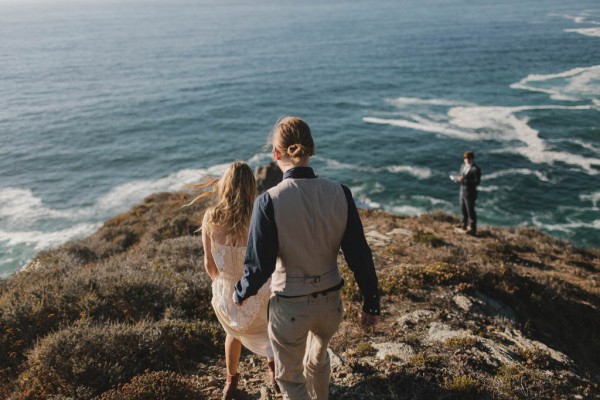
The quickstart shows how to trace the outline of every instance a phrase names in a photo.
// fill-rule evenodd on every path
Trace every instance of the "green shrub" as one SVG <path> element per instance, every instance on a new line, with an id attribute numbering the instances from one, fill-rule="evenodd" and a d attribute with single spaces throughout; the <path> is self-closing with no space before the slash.
<path id="1" fill-rule="evenodd" d="M 457 392 L 461 392 L 461 398 L 467 397 L 476 399 L 482 387 L 482 384 L 476 379 L 470 376 L 466 375 L 459 375 L 461 376 L 445 377 L 444 380 L 444 385 L 446 389 Z"/>
<path id="2" fill-rule="evenodd" d="M 193 320 L 216 320 L 210 304 L 211 293 L 210 280 L 203 268 L 201 243 L 198 237 L 184 237 L 166 240 L 161 243 L 143 242 L 133 251 L 107 259 L 95 264 L 85 264 L 81 257 L 72 255 L 73 245 L 50 252 L 44 252 L 32 263 L 36 266 L 7 278 L 4 291 L 0 299 L 0 370 L 6 368 L 15 371 L 24 359 L 25 351 L 33 346 L 34 342 L 49 333 L 77 321 L 113 321 L 132 322 L 149 319 L 158 320 L 166 317 Z M 76 250 L 84 255 L 88 252 Z"/>
<path id="3" fill-rule="evenodd" d="M 455 351 L 458 350 L 462 350 L 462 351 L 477 347 L 479 342 L 477 338 L 473 336 L 455 336 L 457 337 L 452 337 L 446 340 L 443 344 L 447 349 Z"/>
<path id="4" fill-rule="evenodd" d="M 340 273 L 345 282 L 345 283 L 340 292 L 342 296 L 345 300 L 352 301 L 359 301 L 363 298 L 356 282 L 354 278 L 354 274 L 352 272 L 346 264 L 340 264 Z"/>
<path id="5" fill-rule="evenodd" d="M 407 275 L 399 272 L 393 275 L 384 276 L 379 279 L 379 285 L 382 295 L 405 295 L 408 291 L 409 286 L 408 282 Z"/>
<path id="6" fill-rule="evenodd" d="M 28 357 L 26 370 L 20 375 L 19 382 L 23 399 L 40 399 L 50 395 L 60 395 L 81 398 L 90 398 L 102 393 L 116 385 L 124 383 L 147 370 L 177 370 L 191 368 L 205 356 L 217 354 L 220 350 L 223 337 L 222 329 L 217 324 L 202 322 L 176 322 L 164 321 L 159 323 L 151 322 L 140 322 L 134 325 L 116 324 L 73 326 L 50 335 L 39 341 Z"/>
<path id="7" fill-rule="evenodd" d="M 436 210 L 423 214 L 418 218 L 424 223 L 431 222 L 439 222 L 455 224 L 461 221 L 458 216 L 439 210 Z"/>
<path id="8" fill-rule="evenodd" d="M 374 348 L 370 343 L 364 342 L 360 342 L 357 346 L 354 352 L 357 356 L 362 356 L 360 357 L 369 356 L 373 356 L 377 353 L 377 349 Z"/>
<path id="9" fill-rule="evenodd" d="M 435 262 L 414 271 L 419 277 L 423 281 L 428 284 L 433 284 L 437 285 L 442 284 L 456 284 L 462 282 L 469 282 L 473 280 L 473 273 L 472 269 L 467 267 L 440 262 Z"/>
<path id="10" fill-rule="evenodd" d="M 201 391 L 202 387 L 197 378 L 190 376 L 184 376 L 171 371 L 165 371 L 151 372 L 147 371 L 142 375 L 135 376 L 130 382 L 120 386 L 118 389 L 114 389 L 101 395 L 101 400 L 199 400 L 208 399 L 205 393 Z"/>
<path id="11" fill-rule="evenodd" d="M 510 244 L 504 241 L 498 240 L 494 240 L 496 241 L 486 243 L 485 248 L 485 252 L 487 256 L 493 259 L 505 260 L 511 258 L 515 256 L 515 248 Z"/>
<path id="12" fill-rule="evenodd" d="M 438 367 L 442 365 L 444 360 L 443 356 L 433 353 L 422 352 L 414 355 L 410 360 L 411 364 L 417 367 Z"/>
<path id="13" fill-rule="evenodd" d="M 438 237 L 434 234 L 430 232 L 426 232 L 421 230 L 416 230 L 413 234 L 412 238 L 414 242 L 420 244 L 424 244 L 434 248 L 443 246 L 446 243 L 442 239 Z"/>

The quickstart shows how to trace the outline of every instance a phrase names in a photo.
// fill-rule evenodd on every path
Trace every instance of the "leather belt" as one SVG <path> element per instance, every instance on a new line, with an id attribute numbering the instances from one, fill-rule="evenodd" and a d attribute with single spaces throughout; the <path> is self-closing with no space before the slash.
<path id="1" fill-rule="evenodd" d="M 343 279 L 342 281 L 336 285 L 327 289 L 320 291 L 304 295 L 293 296 L 289 296 L 280 294 L 275 294 L 278 296 L 284 298 L 296 298 L 308 296 L 313 296 L 311 297 L 316 298 L 320 295 L 325 295 L 331 292 L 334 292 L 340 290 L 344 283 Z"/>

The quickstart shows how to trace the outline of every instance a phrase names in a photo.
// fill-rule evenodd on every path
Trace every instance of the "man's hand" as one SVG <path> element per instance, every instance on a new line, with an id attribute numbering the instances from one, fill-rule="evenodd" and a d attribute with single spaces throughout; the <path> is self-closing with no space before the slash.
<path id="1" fill-rule="evenodd" d="M 367 313 L 363 311 L 362 310 L 361 317 L 361 326 L 365 329 L 371 327 L 373 327 L 379 323 L 380 316 Z"/>
<path id="2" fill-rule="evenodd" d="M 234 289 L 232 297 L 234 303 L 239 306 L 242 306 L 245 301 L 246 300 L 243 300 L 240 302 L 237 301 L 236 293 Z"/>

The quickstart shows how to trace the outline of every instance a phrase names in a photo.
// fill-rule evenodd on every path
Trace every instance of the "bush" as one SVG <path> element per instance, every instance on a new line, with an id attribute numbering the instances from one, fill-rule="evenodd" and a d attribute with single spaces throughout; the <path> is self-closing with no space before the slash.
<path id="1" fill-rule="evenodd" d="M 495 241 L 486 243 L 485 248 L 485 252 L 488 257 L 493 260 L 501 260 L 499 261 L 509 260 L 515 257 L 516 255 L 514 246 L 504 241 L 497 240 Z"/>
<path id="2" fill-rule="evenodd" d="M 377 352 L 377 348 L 376 350 L 370 343 L 364 342 L 360 342 L 357 346 L 354 352 L 356 355 L 360 357 L 373 356 L 378 353 Z"/>
<path id="3" fill-rule="evenodd" d="M 436 262 L 414 271 L 417 275 L 424 283 L 437 285 L 442 284 L 446 284 L 446 285 L 472 281 L 474 276 L 472 269 L 465 266 L 454 265 L 441 262 Z"/>
<path id="4" fill-rule="evenodd" d="M 413 235 L 412 238 L 415 243 L 424 244 L 434 248 L 443 246 L 445 243 L 444 241 L 432 233 L 430 232 L 425 232 L 420 230 L 416 230 Z"/>
<path id="5" fill-rule="evenodd" d="M 177 370 L 191 368 L 205 356 L 215 354 L 220 351 L 223 335 L 221 328 L 217 324 L 202 322 L 174 322 L 164 321 L 159 323 L 149 322 L 140 322 L 135 325 L 117 324 L 74 326 L 57 332 L 42 339 L 28 356 L 27 369 L 20 375 L 19 382 L 23 399 L 41 399 L 51 395 L 72 396 L 78 398 L 92 398 L 146 371 L 169 370 Z"/>
<path id="6" fill-rule="evenodd" d="M 82 260 L 63 248 L 50 252 L 41 253 L 32 264 L 36 266 L 14 275 L 7 280 L 6 288 L 0 299 L 0 370 L 7 368 L 15 371 L 23 360 L 25 351 L 30 348 L 36 340 L 55 330 L 80 320 L 97 322 L 106 321 L 134 322 L 147 319 L 160 320 L 167 316 L 182 319 L 214 320 L 214 313 L 210 305 L 210 280 L 203 269 L 201 241 L 194 236 L 167 240 L 159 244 L 146 242 L 124 255 L 118 255 L 96 264 L 83 264 Z M 69 249 L 76 248 L 69 244 Z"/>
<path id="7" fill-rule="evenodd" d="M 130 382 L 103 394 L 100 400 L 198 400 L 209 399 L 202 391 L 200 384 L 196 378 L 189 376 L 184 376 L 171 371 L 163 371 L 153 372 L 147 371 L 143 375 L 139 375 L 133 378 Z"/>
<path id="8" fill-rule="evenodd" d="M 461 375 L 459 376 L 454 376 L 450 378 L 445 377 L 444 382 L 444 386 L 449 390 L 460 393 L 462 399 L 470 398 L 477 399 L 480 391 L 482 388 L 482 384 L 476 379 L 470 376 L 466 375 Z"/>
<path id="9" fill-rule="evenodd" d="M 182 236 L 192 235 L 200 226 L 206 203 L 201 201 L 189 207 L 181 207 L 191 201 L 192 197 L 188 193 L 181 192 L 177 193 L 160 193 L 151 195 L 145 198 L 143 203 L 136 206 L 126 212 L 120 214 L 109 220 L 94 234 L 85 240 L 83 244 L 96 254 L 101 259 L 127 251 L 135 245 L 149 240 L 157 242 Z"/>
<path id="10" fill-rule="evenodd" d="M 460 222 L 460 220 L 458 216 L 439 210 L 436 210 L 423 214 L 418 218 L 424 223 L 431 222 L 441 222 L 445 223 L 456 224 Z"/>

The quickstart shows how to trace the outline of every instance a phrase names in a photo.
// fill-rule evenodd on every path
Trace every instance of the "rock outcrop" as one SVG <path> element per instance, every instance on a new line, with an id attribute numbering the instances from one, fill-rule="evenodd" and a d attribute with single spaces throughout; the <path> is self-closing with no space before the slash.
<path id="1" fill-rule="evenodd" d="M 373 252 L 382 294 L 381 324 L 365 332 L 359 328 L 360 293 L 342 255 L 338 258 L 346 284 L 342 290 L 346 312 L 345 318 L 329 349 L 332 362 L 331 399 L 504 399 L 525 398 L 548 399 L 591 399 L 600 397 L 600 250 L 579 248 L 529 228 L 481 227 L 479 237 L 466 236 L 452 229 L 457 217 L 439 212 L 405 218 L 379 211 L 360 211 L 365 231 Z M 159 393 L 165 398 L 189 399 L 218 398 L 224 382 L 223 332 L 210 307 L 210 282 L 204 270 L 202 244 L 196 232 L 207 204 L 181 208 L 191 197 L 185 193 L 163 193 L 150 196 L 129 211 L 114 217 L 88 238 L 40 253 L 25 270 L 0 281 L 0 399 L 142 399 L 145 393 Z M 266 360 L 244 351 L 241 361 L 243 399 L 278 398 L 265 382 Z M 272 169 L 259 171 L 270 181 L 262 189 L 276 182 Z"/>

